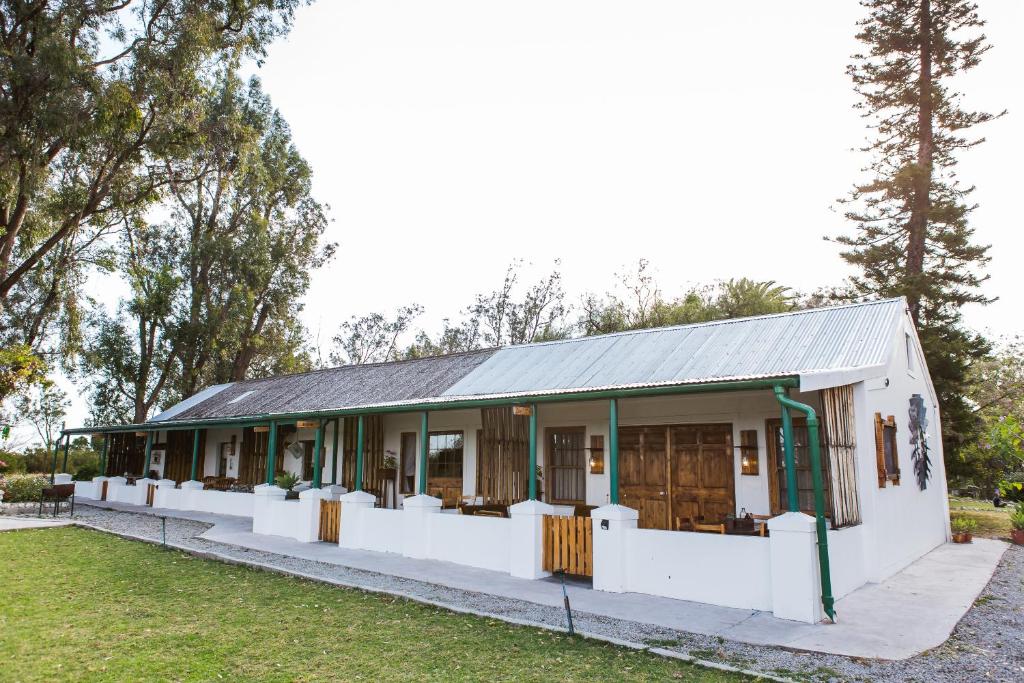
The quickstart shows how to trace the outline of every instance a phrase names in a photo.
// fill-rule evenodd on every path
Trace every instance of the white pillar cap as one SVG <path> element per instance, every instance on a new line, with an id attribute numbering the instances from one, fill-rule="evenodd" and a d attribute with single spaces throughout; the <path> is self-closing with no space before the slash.
<path id="1" fill-rule="evenodd" d="M 617 521 L 621 521 L 638 520 L 639 515 L 637 510 L 616 504 L 611 504 L 599 507 L 591 511 L 591 517 L 594 519 L 605 519 Z"/>
<path id="2" fill-rule="evenodd" d="M 555 510 L 553 506 L 547 503 L 535 500 L 526 500 L 509 507 L 509 513 L 511 517 L 520 516 L 530 516 L 553 515 Z"/>

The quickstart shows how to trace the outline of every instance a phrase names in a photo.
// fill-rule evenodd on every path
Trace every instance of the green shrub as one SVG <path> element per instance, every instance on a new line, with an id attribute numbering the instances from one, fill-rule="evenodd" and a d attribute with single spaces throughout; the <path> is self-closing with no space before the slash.
<path id="1" fill-rule="evenodd" d="M 49 479 L 43 475 L 35 474 L 15 474 L 0 478 L 0 489 L 4 490 L 3 503 L 26 502 L 35 502 L 39 500 L 43 488 L 49 485 Z"/>
<path id="2" fill-rule="evenodd" d="M 298 476 L 289 472 L 287 472 L 277 476 L 275 482 L 278 487 L 287 490 L 291 490 L 300 480 Z"/>
<path id="3" fill-rule="evenodd" d="M 957 516 L 951 520 L 951 526 L 953 533 L 972 533 L 977 527 L 977 520 L 963 516 Z"/>
<path id="4" fill-rule="evenodd" d="M 1018 503 L 1015 507 L 1010 516 L 1010 523 L 1013 528 L 1019 530 L 1024 530 L 1024 503 Z"/>
<path id="5" fill-rule="evenodd" d="M 77 470 L 74 476 L 74 480 L 79 481 L 90 481 L 99 474 L 97 467 L 93 465 L 84 465 Z"/>

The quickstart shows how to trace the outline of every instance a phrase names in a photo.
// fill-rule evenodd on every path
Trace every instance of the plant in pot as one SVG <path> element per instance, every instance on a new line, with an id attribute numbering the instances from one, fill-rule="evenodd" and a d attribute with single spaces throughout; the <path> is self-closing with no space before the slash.
<path id="1" fill-rule="evenodd" d="M 976 520 L 962 516 L 958 516 L 952 520 L 951 525 L 953 540 L 956 543 L 971 543 L 973 538 L 973 531 L 977 528 L 977 524 Z"/>
<path id="2" fill-rule="evenodd" d="M 300 480 L 298 476 L 290 472 L 285 472 L 275 478 L 275 485 L 287 491 L 286 499 L 297 499 L 299 494 L 291 489 L 298 484 Z"/>
<path id="3" fill-rule="evenodd" d="M 1010 516 L 1011 530 L 1012 539 L 1015 544 L 1024 545 L 1024 501 L 1016 505 Z"/>
<path id="4" fill-rule="evenodd" d="M 382 466 L 379 470 L 378 475 L 380 479 L 387 480 L 393 480 L 397 475 L 397 469 L 398 465 L 396 455 L 394 451 L 388 450 L 383 459 Z"/>

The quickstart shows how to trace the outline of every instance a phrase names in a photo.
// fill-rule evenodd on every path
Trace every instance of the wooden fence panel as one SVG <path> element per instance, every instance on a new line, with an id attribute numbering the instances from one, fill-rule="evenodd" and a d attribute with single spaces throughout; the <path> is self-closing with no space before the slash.
<path id="1" fill-rule="evenodd" d="M 319 540 L 334 543 L 338 543 L 339 540 L 340 528 L 341 505 L 340 501 L 334 501 L 322 500 L 320 506 L 319 533 Z"/>
<path id="2" fill-rule="evenodd" d="M 543 520 L 543 570 L 552 572 L 565 571 L 565 573 L 580 576 L 593 576 L 592 518 L 586 517 L 575 517 L 544 515 Z"/>

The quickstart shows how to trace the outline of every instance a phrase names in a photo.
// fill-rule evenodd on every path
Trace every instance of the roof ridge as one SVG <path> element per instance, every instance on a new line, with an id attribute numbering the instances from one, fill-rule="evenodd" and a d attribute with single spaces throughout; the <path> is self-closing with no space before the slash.
<path id="1" fill-rule="evenodd" d="M 688 323 L 648 328 L 640 328 L 587 336 L 510 345 L 498 347 L 499 350 L 528 347 L 534 347 L 579 342 L 597 339 L 658 332 L 690 328 L 708 327 L 740 323 L 749 321 L 811 314 L 834 310 L 894 303 L 905 300 L 904 296 L 889 298 L 847 303 L 775 313 L 707 321 L 695 323 Z"/>

